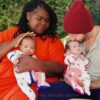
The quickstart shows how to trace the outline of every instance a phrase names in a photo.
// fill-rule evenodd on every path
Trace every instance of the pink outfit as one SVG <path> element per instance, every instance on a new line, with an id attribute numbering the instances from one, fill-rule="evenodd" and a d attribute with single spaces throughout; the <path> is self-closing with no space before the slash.
<path id="1" fill-rule="evenodd" d="M 65 74 L 65 79 L 64 77 L 65 81 L 65 82 L 69 83 L 75 91 L 80 92 L 78 93 L 84 94 L 84 92 L 88 95 L 90 95 L 90 88 L 89 90 L 90 84 L 90 76 L 87 71 L 87 69 L 89 66 L 89 60 L 86 58 L 84 61 L 80 58 L 79 57 L 75 58 L 76 57 L 72 54 L 71 54 L 67 56 L 66 56 L 64 61 L 67 66 L 68 64 L 67 70 Z M 80 85 L 80 84 L 84 86 L 83 87 L 81 86 Z"/>

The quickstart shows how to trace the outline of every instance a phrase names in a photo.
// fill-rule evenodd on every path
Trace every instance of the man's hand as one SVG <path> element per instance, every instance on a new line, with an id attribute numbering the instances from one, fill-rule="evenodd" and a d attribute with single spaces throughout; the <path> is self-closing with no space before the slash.
<path id="1" fill-rule="evenodd" d="M 90 87 L 91 91 L 93 89 L 100 89 L 100 80 L 95 80 L 97 81 L 91 82 Z"/>

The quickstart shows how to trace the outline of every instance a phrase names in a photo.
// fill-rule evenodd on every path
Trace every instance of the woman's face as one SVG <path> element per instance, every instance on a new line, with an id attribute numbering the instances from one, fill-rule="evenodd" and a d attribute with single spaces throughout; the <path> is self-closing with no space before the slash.
<path id="1" fill-rule="evenodd" d="M 69 34 L 69 40 L 77 40 L 75 41 L 83 42 L 85 39 L 85 35 L 83 34 Z"/>
<path id="2" fill-rule="evenodd" d="M 27 12 L 27 16 L 28 24 L 31 30 L 37 33 L 38 34 L 43 34 L 44 31 L 48 29 L 50 22 L 49 16 L 47 11 L 45 10 L 41 7 L 37 7 L 33 12 Z"/>

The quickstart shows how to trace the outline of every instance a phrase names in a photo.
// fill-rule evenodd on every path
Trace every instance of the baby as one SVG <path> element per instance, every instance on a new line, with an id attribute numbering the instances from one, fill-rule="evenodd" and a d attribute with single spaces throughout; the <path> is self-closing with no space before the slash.
<path id="1" fill-rule="evenodd" d="M 14 64 L 14 73 L 18 84 L 21 89 L 29 98 L 29 100 L 35 100 L 36 96 L 34 92 L 30 87 L 31 84 L 35 82 L 37 83 L 38 88 L 50 87 L 50 86 L 45 80 L 45 73 L 43 72 L 37 72 L 33 71 L 20 73 L 20 74 L 15 72 L 15 69 L 18 67 L 16 66 L 19 62 L 19 59 L 18 58 L 23 54 L 31 56 L 36 58 L 35 54 L 34 56 L 35 48 L 35 42 L 33 38 L 31 37 L 25 37 L 21 42 L 19 46 L 20 50 L 15 50 L 9 53 L 8 54 L 7 56 L 10 61 Z"/>
<path id="2" fill-rule="evenodd" d="M 92 94 L 90 92 L 90 83 L 91 81 L 90 76 L 87 71 L 87 70 L 89 66 L 89 60 L 83 55 L 82 50 L 80 46 L 80 43 L 77 41 L 71 40 L 67 42 L 66 47 L 65 47 L 67 52 L 66 52 L 64 61 L 66 65 L 68 65 L 64 78 L 65 82 L 70 84 L 74 90 L 82 94 L 84 94 L 84 93 L 88 95 Z"/>

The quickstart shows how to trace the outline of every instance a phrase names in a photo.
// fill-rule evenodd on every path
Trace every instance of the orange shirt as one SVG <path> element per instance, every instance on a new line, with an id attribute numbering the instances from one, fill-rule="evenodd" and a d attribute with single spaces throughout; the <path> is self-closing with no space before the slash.
<path id="1" fill-rule="evenodd" d="M 4 57 L 0 63 L 0 100 L 28 100 L 28 99 L 24 93 L 22 93 L 22 92 L 18 86 L 16 82 L 16 81 L 13 71 L 13 64 L 6 58 L 8 57 Z M 59 38 L 58 38 L 54 41 L 52 41 L 52 39 L 48 37 L 46 40 L 41 40 L 40 36 L 35 38 L 36 44 L 36 52 L 35 52 L 38 59 L 45 61 L 56 61 L 63 65 L 64 67 L 64 54 L 65 52 L 62 44 Z M 2 32 L 0 32 L 0 43 L 6 42 L 12 40 L 13 38 L 14 33 L 16 33 L 18 29 L 17 27 L 14 27 L 10 28 Z M 56 77 L 51 78 L 53 77 L 49 78 L 47 78 L 46 82 L 53 82 L 58 81 L 60 80 Z M 33 85 L 30 87 L 34 89 L 33 90 L 37 92 L 36 86 L 34 85 Z"/>

